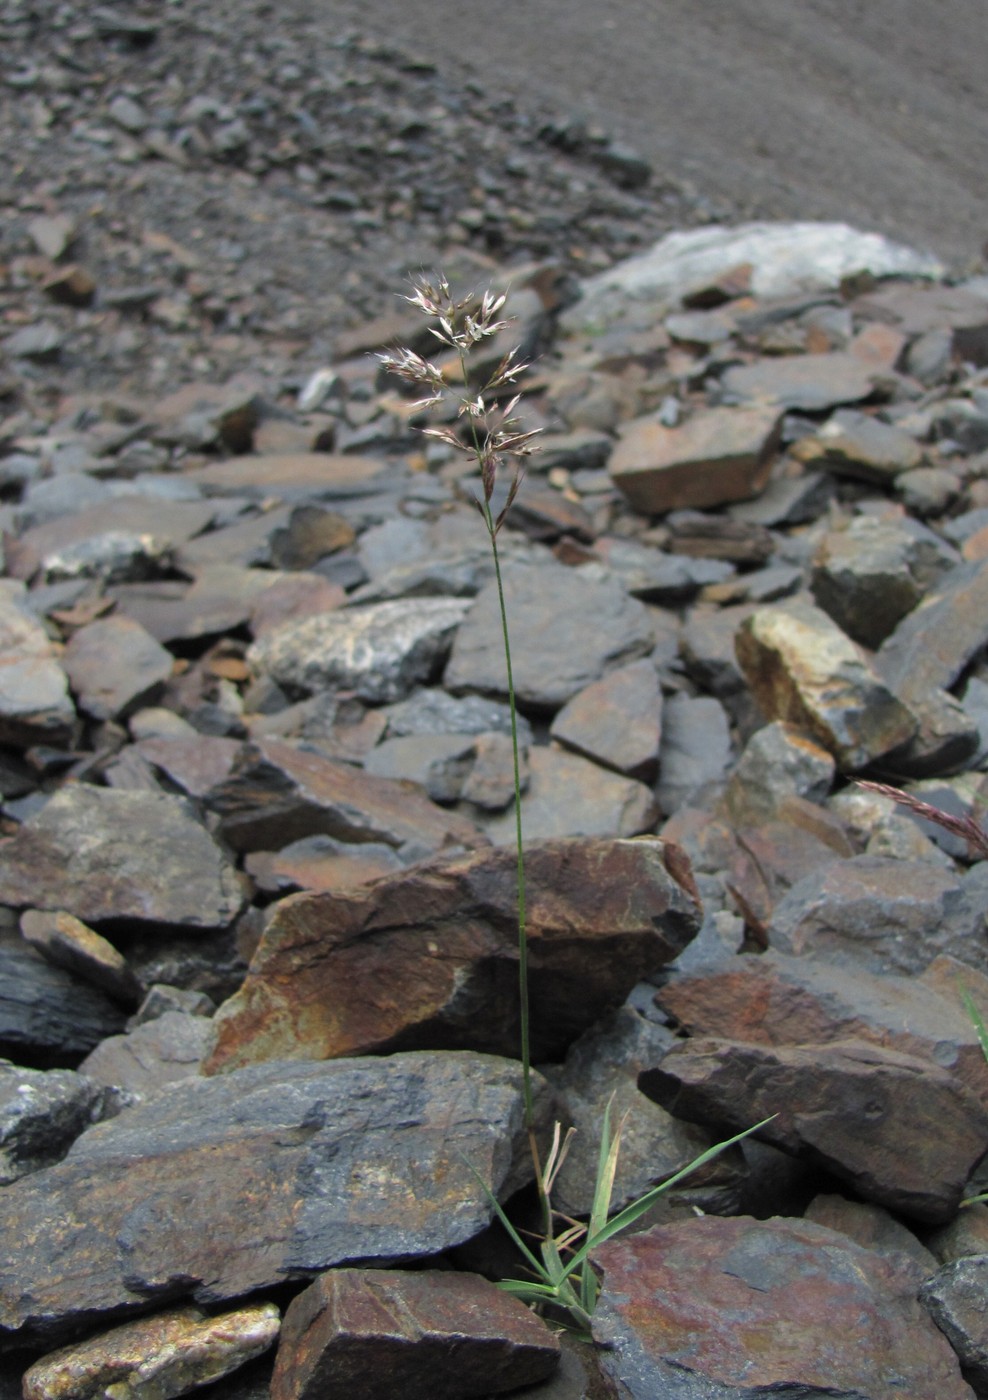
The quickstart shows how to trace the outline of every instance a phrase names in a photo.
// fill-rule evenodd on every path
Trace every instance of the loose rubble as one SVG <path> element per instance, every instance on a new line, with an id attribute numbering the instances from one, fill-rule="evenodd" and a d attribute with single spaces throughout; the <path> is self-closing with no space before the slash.
<path id="1" fill-rule="evenodd" d="M 98 1390 L 236 1400 L 362 1394 L 680 1395 L 988 1396 L 988 1343 L 980 1320 L 988 1210 L 960 1203 L 986 1188 L 988 1070 L 963 996 L 988 1013 L 988 864 L 961 839 L 854 782 L 878 777 L 954 815 L 985 808 L 988 758 L 988 276 L 949 277 L 927 257 L 840 226 L 686 228 L 701 214 L 600 135 L 528 119 L 410 59 L 342 35 L 276 49 L 250 19 L 241 62 L 168 77 L 188 35 L 221 29 L 228 11 L 195 3 L 178 19 L 60 10 L 48 62 L 37 62 L 21 6 L 0 20 L 20 154 L 2 240 L 0 416 L 0 1221 L 18 1246 L 0 1266 L 0 1395 L 86 1400 Z M 445 247 L 456 284 L 505 286 L 516 340 L 538 356 L 517 411 L 544 442 L 500 537 L 520 719 L 538 1119 L 579 1128 L 555 1191 L 562 1210 L 588 1214 L 604 1107 L 627 1117 L 614 1204 L 624 1204 L 726 1135 L 772 1115 L 759 1134 L 678 1186 L 635 1232 L 602 1246 L 596 1352 L 576 1352 L 489 1280 L 507 1273 L 488 1189 L 528 1228 L 530 1174 L 517 1054 L 513 775 L 496 595 L 469 462 L 416 430 L 453 419 L 454 397 L 423 413 L 367 352 L 422 334 L 389 300 L 416 245 Z M 68 142 L 79 168 L 42 188 L 28 169 Z M 257 214 L 233 246 L 224 187 L 233 184 Z M 142 227 L 126 204 L 138 192 L 173 219 Z M 511 181 L 547 191 L 534 223 Z M 563 224 L 587 243 L 556 260 Z M 96 159 L 103 207 L 83 173 Z M 626 258 L 678 222 L 652 252 Z"/>

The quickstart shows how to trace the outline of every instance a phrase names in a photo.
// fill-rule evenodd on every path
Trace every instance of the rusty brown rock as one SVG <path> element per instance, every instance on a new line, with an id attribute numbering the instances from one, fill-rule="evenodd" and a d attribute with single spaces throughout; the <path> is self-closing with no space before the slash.
<path id="1" fill-rule="evenodd" d="M 270 1058 L 320 1058 L 421 1047 L 471 1048 L 512 1055 L 518 1050 L 516 856 L 510 848 L 424 863 L 402 874 L 336 895 L 298 895 L 283 902 L 265 933 L 243 987 L 216 1015 L 217 1045 L 205 1065 L 209 1073 Z M 641 977 L 678 954 L 698 930 L 699 908 L 667 872 L 662 842 L 565 839 L 532 844 L 526 863 L 532 1058 L 553 1059 L 608 1008 L 619 1003 Z"/>
<path id="2" fill-rule="evenodd" d="M 783 1150 L 804 1155 L 853 1185 L 863 1197 L 918 1220 L 943 1224 L 956 1212 L 969 1174 L 983 1154 L 988 1136 L 988 1111 L 956 1077 L 924 1060 L 856 1039 L 795 1047 L 765 1046 L 713 1038 L 693 1041 L 668 1053 L 658 1067 L 639 1076 L 639 1087 L 677 1116 L 709 1125 L 744 1128 L 775 1114 L 760 1135 Z"/>
<path id="3" fill-rule="evenodd" d="M 860 1039 L 925 1060 L 952 1072 L 988 1105 L 984 1060 L 976 1034 L 955 987 L 966 978 L 975 996 L 985 978 L 945 956 L 924 977 L 884 976 L 808 958 L 792 957 L 771 950 L 760 956 L 735 958 L 730 964 L 672 977 L 656 995 L 656 1003 L 692 1036 L 713 1036 L 767 1046 L 788 1046 Z"/>
<path id="4" fill-rule="evenodd" d="M 342 1269 L 323 1274 L 291 1303 L 286 1313 L 272 1384 L 272 1400 L 391 1400 L 399 1394 L 403 1400 L 464 1400 L 506 1392 L 547 1379 L 559 1365 L 559 1339 L 525 1305 L 479 1275 L 431 1270 L 418 1272 Z"/>
<path id="5" fill-rule="evenodd" d="M 752 409 L 718 408 L 702 411 L 677 428 L 666 428 L 653 417 L 638 419 L 626 425 L 608 463 L 613 481 L 636 509 L 650 515 L 684 507 L 709 507 L 754 496 L 767 482 L 781 419 L 777 409 L 760 406 Z"/>
<path id="6" fill-rule="evenodd" d="M 628 1400 L 713 1400 L 766 1400 L 785 1393 L 808 1400 L 842 1396 L 873 1400 L 973 1400 L 952 1350 L 915 1297 L 924 1270 L 905 1255 L 888 1260 L 820 1225 L 797 1219 L 716 1218 L 711 1216 L 606 1242 L 594 1256 L 604 1271 L 603 1291 L 593 1325 L 603 1369 Z"/>
<path id="7" fill-rule="evenodd" d="M 20 920 L 21 935 L 51 964 L 62 967 L 99 987 L 111 997 L 124 1003 L 135 1004 L 140 997 L 140 984 L 121 953 L 107 940 L 78 919 L 63 911 L 49 911 L 33 909 L 25 911 Z"/>

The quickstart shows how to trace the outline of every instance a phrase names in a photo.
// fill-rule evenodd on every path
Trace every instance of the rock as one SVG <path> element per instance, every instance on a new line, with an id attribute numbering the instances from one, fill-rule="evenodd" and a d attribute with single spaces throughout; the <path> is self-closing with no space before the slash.
<path id="1" fill-rule="evenodd" d="M 239 740 L 211 734 L 198 734 L 189 726 L 189 733 L 163 736 L 136 737 L 131 750 L 188 797 L 201 799 L 231 776 L 244 746 Z"/>
<path id="2" fill-rule="evenodd" d="M 45 629 L 29 608 L 25 586 L 12 580 L 0 579 L 0 649 L 5 661 L 0 670 L 0 741 L 22 749 L 38 742 L 66 742 L 72 737 L 76 722 L 76 712 L 68 691 L 67 679 Z"/>
<path id="3" fill-rule="evenodd" d="M 381 842 L 365 842 L 357 845 L 318 834 L 292 843 L 277 852 L 255 852 L 246 857 L 245 868 L 260 889 L 278 895 L 304 890 L 332 892 L 401 870 L 405 864 L 393 848 Z"/>
<path id="4" fill-rule="evenodd" d="M 242 990 L 216 1013 L 217 1043 L 205 1066 L 208 1073 L 270 1057 L 328 1058 L 359 1051 L 387 1052 L 411 1046 L 465 1047 L 515 1054 L 518 1047 L 516 869 L 515 851 L 507 848 L 422 864 L 398 876 L 335 895 L 295 896 L 282 904 L 266 930 Z M 531 844 L 526 861 L 532 1049 L 533 1060 L 554 1058 L 605 1010 L 619 1002 L 643 975 L 676 955 L 697 931 L 700 915 L 690 895 L 666 872 L 666 848 L 658 841 L 570 840 Z M 356 997 L 356 987 L 367 988 L 370 995 Z"/>
<path id="5" fill-rule="evenodd" d="M 928 588 L 947 572 L 952 562 L 951 554 L 937 537 L 919 527 L 910 530 L 894 523 L 863 516 L 849 522 L 847 529 L 825 534 L 815 555 L 812 583 L 814 600 L 849 637 L 866 647 L 876 650 L 908 613 L 919 604 Z"/>
<path id="6" fill-rule="evenodd" d="M 603 1370 L 633 1400 L 685 1400 L 703 1395 L 763 1400 L 786 1390 L 812 1400 L 840 1394 L 877 1400 L 895 1400 L 905 1392 L 914 1400 L 970 1400 L 971 1392 L 961 1377 L 956 1356 L 915 1297 L 923 1270 L 910 1258 L 885 1259 L 823 1226 L 800 1220 L 707 1219 L 671 1224 L 605 1243 L 596 1255 L 605 1277 L 594 1325 Z"/>
<path id="7" fill-rule="evenodd" d="M 7 903 L 16 906 L 65 911 L 89 924 L 143 924 L 204 930 L 228 927 L 245 901 L 230 861 L 184 800 L 164 793 L 106 790 L 81 783 L 65 787 L 0 847 L 0 880 Z M 159 852 L 168 851 L 168 861 L 161 861 Z"/>
<path id="8" fill-rule="evenodd" d="M 207 494 L 242 496 L 255 500 L 304 501 L 339 499 L 371 493 L 384 483 L 376 479 L 383 475 L 382 463 L 374 457 L 320 453 L 273 454 L 234 457 L 222 462 L 216 462 L 188 473 L 189 481 Z"/>
<path id="9" fill-rule="evenodd" d="M 244 747 L 231 774 L 208 794 L 209 807 L 219 815 L 221 835 L 238 851 L 274 849 L 304 837 L 321 834 L 352 843 L 378 842 L 428 855 L 446 846 L 472 847 L 486 842 L 479 830 L 465 817 L 440 809 L 416 788 L 371 774 L 278 739 L 264 739 Z"/>
<path id="10" fill-rule="evenodd" d="M 61 1160 L 76 1137 L 99 1115 L 101 1092 L 97 1083 L 72 1070 L 36 1071 L 22 1068 L 0 1059 L 0 1187 Z"/>
<path id="11" fill-rule="evenodd" d="M 133 710 L 156 699 L 172 673 L 173 657 L 137 623 L 125 617 L 115 616 L 93 622 L 75 632 L 67 644 L 62 663 L 82 711 L 97 719 L 121 719 Z"/>
<path id="12" fill-rule="evenodd" d="M 81 1062 L 80 1071 L 96 1084 L 126 1090 L 130 1102 L 135 1102 L 167 1084 L 199 1075 L 201 1062 L 212 1042 L 212 1029 L 208 1017 L 169 1010 L 132 1029 L 125 1035 L 107 1037 Z"/>
<path id="13" fill-rule="evenodd" d="M 440 803 L 454 803 L 459 800 L 464 784 L 473 762 L 475 744 L 470 736 L 454 735 L 414 735 L 385 740 L 370 751 L 364 765 L 365 771 L 374 776 L 415 782 L 424 789 L 430 800 Z"/>
<path id="14" fill-rule="evenodd" d="M 659 306 L 685 297 L 743 264 L 750 264 L 750 288 L 759 297 L 784 297 L 811 290 L 836 288 L 842 279 L 866 271 L 876 276 L 940 277 L 942 269 L 935 259 L 874 234 L 860 232 L 844 224 L 806 223 L 751 223 L 728 227 L 713 225 L 666 234 L 648 253 L 626 260 L 585 283 L 581 300 L 563 318 L 564 329 L 601 326 L 616 318 L 627 304 Z"/>
<path id="15" fill-rule="evenodd" d="M 416 684 L 433 679 L 445 660 L 452 637 L 468 610 L 468 602 L 452 599 L 405 599 L 335 611 L 299 621 L 289 622 L 264 633 L 250 648 L 247 659 L 255 672 L 271 676 L 279 685 L 307 694 L 333 687 L 353 690 L 360 698 L 377 703 L 393 702 L 408 695 Z"/>
<path id="16" fill-rule="evenodd" d="M 54 966 L 59 966 L 91 983 L 125 1005 L 133 1005 L 139 999 L 140 985 L 121 953 L 107 940 L 73 916 L 64 912 L 29 909 L 21 916 L 20 927 L 23 938 Z"/>
<path id="17" fill-rule="evenodd" d="M 511 734 L 511 713 L 508 705 L 476 695 L 452 696 L 442 689 L 419 688 L 406 699 L 387 708 L 387 737 L 454 734 L 477 736 L 494 732 L 505 735 Z M 532 741 L 531 725 L 523 716 L 517 716 L 518 739 L 521 746 L 528 746 Z"/>
<path id="18" fill-rule="evenodd" d="M 855 403 L 868 398 L 875 392 L 876 370 L 864 360 L 848 352 L 836 351 L 822 354 L 779 357 L 731 367 L 723 374 L 722 387 L 727 401 L 742 404 L 756 402 L 791 411 L 819 412 L 840 404 Z"/>
<path id="19" fill-rule="evenodd" d="M 65 336 L 58 326 L 50 322 L 41 321 L 27 326 L 6 336 L 3 341 L 3 350 L 12 359 L 21 358 L 44 363 L 57 359 L 65 342 Z"/>
<path id="20" fill-rule="evenodd" d="M 675 553 L 698 557 L 716 558 L 741 565 L 761 565 L 767 563 L 775 553 L 775 541 L 767 528 L 751 522 L 697 511 L 683 510 L 674 512 L 666 522 L 671 534 L 671 545 Z"/>
<path id="21" fill-rule="evenodd" d="M 38 215 L 30 220 L 27 231 L 40 252 L 53 262 L 58 261 L 67 251 L 75 234 L 75 226 L 71 217 L 64 214 Z"/>
<path id="22" fill-rule="evenodd" d="M 908 1254 L 928 1275 L 936 1266 L 936 1258 L 920 1242 L 914 1233 L 882 1207 L 851 1200 L 836 1194 L 821 1194 L 814 1197 L 807 1208 L 803 1218 L 845 1235 L 864 1247 L 875 1251 L 887 1257 L 900 1253 Z"/>
<path id="23" fill-rule="evenodd" d="M 599 538 L 595 546 L 595 554 L 603 560 L 607 573 L 617 579 L 631 596 L 659 605 L 671 606 L 690 601 L 704 587 L 721 583 L 733 576 L 733 567 L 722 561 L 664 554 L 631 541 L 617 538 Z M 589 577 L 594 576 L 593 565 L 582 571 Z"/>
<path id="24" fill-rule="evenodd" d="M 959 1259 L 947 1264 L 921 1286 L 919 1296 L 933 1320 L 957 1353 L 966 1378 L 981 1394 L 988 1386 L 988 1330 L 986 1326 L 984 1305 L 985 1287 L 988 1280 L 988 1255 L 978 1255 Z"/>
<path id="25" fill-rule="evenodd" d="M 661 734 L 662 695 L 656 670 L 651 661 L 644 659 L 611 672 L 573 697 L 554 718 L 549 731 L 553 739 L 599 763 L 627 776 L 647 781 L 654 777 L 657 769 Z"/>
<path id="26" fill-rule="evenodd" d="M 121 1008 L 98 989 L 45 960 L 28 945 L 19 943 L 0 944 L 0 1053 L 39 1065 L 73 1064 L 107 1036 L 122 1030 L 125 1017 Z"/>
<path id="27" fill-rule="evenodd" d="M 694 794 L 709 785 L 716 785 L 725 778 L 731 757 L 729 726 L 726 712 L 717 700 L 707 696 L 693 697 L 680 693 L 670 697 L 664 707 L 659 779 L 657 797 L 662 813 L 669 815 L 688 802 Z"/>
<path id="28" fill-rule="evenodd" d="M 528 1179 L 527 1146 L 522 1134 L 521 1072 L 517 1064 L 475 1054 L 406 1054 L 335 1062 L 256 1065 L 212 1079 L 183 1080 L 81 1135 L 63 1161 L 0 1192 L 0 1218 L 7 1238 L 31 1239 L 32 1247 L 5 1262 L 0 1273 L 0 1336 L 10 1342 L 50 1343 L 86 1327 L 146 1310 L 150 1301 L 189 1297 L 211 1304 L 320 1273 L 338 1263 L 429 1256 L 470 1238 L 487 1225 L 493 1211 L 471 1167 L 494 1193 L 504 1197 Z M 536 1079 L 540 1125 L 545 1119 L 545 1087 Z"/>
<path id="29" fill-rule="evenodd" d="M 919 973 L 940 953 L 947 953 L 965 963 L 988 966 L 980 947 L 984 916 L 977 911 L 982 888 L 926 861 L 909 862 L 881 856 L 864 855 L 838 863 L 824 873 L 796 883 L 773 911 L 768 934 L 771 946 L 783 953 L 829 957 L 876 972 Z"/>
<path id="30" fill-rule="evenodd" d="M 972 983 L 978 974 L 947 957 L 936 960 L 939 966 L 920 977 L 873 974 L 858 966 L 845 967 L 809 957 L 792 957 L 771 949 L 760 956 L 736 958 L 724 966 L 701 967 L 692 973 L 673 975 L 656 994 L 656 1004 L 691 1036 L 716 1037 L 765 1045 L 791 1046 L 861 1039 L 932 1063 L 953 1074 L 988 1105 L 983 1056 L 974 1028 L 955 988 L 967 976 Z"/>
<path id="31" fill-rule="evenodd" d="M 885 685 L 863 655 L 821 610 L 799 600 L 759 610 L 741 624 L 736 640 L 737 658 L 763 712 L 771 719 L 783 720 L 805 728 L 822 742 L 841 766 L 852 770 L 863 767 L 907 741 L 917 728 L 915 718 Z"/>
<path id="32" fill-rule="evenodd" d="M 754 496 L 767 482 L 773 454 L 778 444 L 780 417 L 776 410 L 759 407 L 751 409 L 716 408 L 699 412 L 679 427 L 667 428 L 653 418 L 638 419 L 626 425 L 608 463 L 611 478 L 636 509 L 646 514 L 657 514 L 683 507 L 709 507 Z"/>
<path id="33" fill-rule="evenodd" d="M 606 672 L 648 653 L 654 635 L 645 608 L 614 582 L 585 579 L 580 572 L 557 565 L 518 566 L 504 569 L 505 600 L 509 619 L 514 683 L 519 704 L 541 710 L 556 709 Z M 452 692 L 479 691 L 485 694 L 507 694 L 500 615 L 494 584 L 486 586 L 457 632 L 443 682 Z M 588 633 L 586 616 L 595 616 L 598 624 Z"/>
<path id="34" fill-rule="evenodd" d="M 653 829 L 658 813 L 653 793 L 645 784 L 604 769 L 592 762 L 553 746 L 531 748 L 526 765 L 527 780 L 522 799 L 522 825 L 526 838 L 541 840 L 565 836 L 633 837 Z M 512 845 L 516 838 L 516 823 L 513 809 L 484 823 L 484 831 L 496 845 Z"/>
<path id="35" fill-rule="evenodd" d="M 389 1270 L 339 1269 L 323 1274 L 293 1301 L 286 1313 L 272 1385 L 272 1400 L 340 1400 L 358 1393 L 367 1400 L 387 1400 L 399 1393 L 408 1400 L 427 1400 L 438 1391 L 452 1400 L 499 1394 L 546 1379 L 559 1365 L 559 1340 L 526 1306 L 477 1275 L 429 1270 L 414 1273 Z"/>
<path id="36" fill-rule="evenodd" d="M 800 439 L 793 447 L 794 457 L 812 467 L 823 468 L 840 475 L 887 487 L 902 474 L 921 465 L 922 451 L 911 435 L 875 417 L 856 410 L 842 409 L 833 414 L 812 436 Z"/>
<path id="37" fill-rule="evenodd" d="M 988 602 L 988 564 L 988 560 L 981 563 L 959 565 L 940 580 L 939 585 L 920 605 L 905 617 L 883 643 L 875 658 L 876 667 L 886 683 L 908 702 L 913 697 L 922 697 L 934 688 L 949 689 L 973 657 L 988 641 L 986 606 Z"/>
<path id="38" fill-rule="evenodd" d="M 944 1223 L 956 1213 L 970 1172 L 983 1154 L 988 1111 L 954 1076 L 924 1060 L 853 1038 L 797 1047 L 761 1046 L 724 1039 L 692 1040 L 668 1053 L 658 1066 L 639 1075 L 639 1087 L 674 1114 L 721 1131 L 725 1126 L 737 1131 L 775 1114 L 760 1132 L 767 1141 L 788 1151 L 805 1155 L 851 1185 L 864 1198 L 921 1221 Z"/>
<path id="39" fill-rule="evenodd" d="M 821 804 L 828 794 L 834 778 L 835 768 L 833 757 L 803 729 L 778 721 L 761 727 L 749 740 L 729 780 L 725 795 L 727 809 L 738 825 L 754 816 L 763 820 L 771 817 L 786 798 L 797 797 Z"/>
<path id="40" fill-rule="evenodd" d="M 177 1309 L 130 1323 L 45 1356 L 30 1367 L 24 1377 L 24 1400 L 87 1400 L 101 1391 L 142 1400 L 168 1400 L 227 1375 L 273 1346 L 280 1329 L 280 1313 L 273 1303 L 264 1303 L 209 1317 L 198 1308 Z"/>

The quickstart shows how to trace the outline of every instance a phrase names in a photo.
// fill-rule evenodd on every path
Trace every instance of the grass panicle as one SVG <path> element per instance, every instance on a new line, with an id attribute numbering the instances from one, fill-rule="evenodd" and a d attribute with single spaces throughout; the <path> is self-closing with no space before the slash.
<path id="1" fill-rule="evenodd" d="M 712 1147 L 612 1217 L 610 1212 L 625 1117 L 612 1129 L 610 1103 L 604 1111 L 591 1213 L 585 1224 L 554 1211 L 550 1196 L 575 1131 L 556 1124 L 544 1164 L 539 1148 L 532 1082 L 528 973 L 528 938 L 517 709 L 498 537 L 524 479 L 523 462 L 536 448 L 537 430 L 526 429 L 514 414 L 521 397 L 512 390 L 528 367 L 511 349 L 479 386 L 472 382 L 470 355 L 475 346 L 505 330 L 512 322 L 499 318 L 507 298 L 490 290 L 457 299 L 444 276 L 418 279 L 406 300 L 428 318 L 429 328 L 439 345 L 455 355 L 456 376 L 408 348 L 398 348 L 377 357 L 389 373 L 423 391 L 412 406 L 422 412 L 446 402 L 458 380 L 459 396 L 455 423 L 421 428 L 422 433 L 473 459 L 480 474 L 480 495 L 474 498 L 490 540 L 499 606 L 510 714 L 514 788 L 518 948 L 518 991 L 524 1115 L 540 1209 L 541 1234 L 534 1248 L 527 1243 L 472 1164 L 466 1163 L 486 1193 L 497 1216 L 527 1266 L 531 1278 L 502 1281 L 498 1286 L 564 1323 L 588 1341 L 600 1285 L 590 1257 L 596 1247 L 637 1222 L 665 1192 L 730 1147 L 764 1126 L 764 1122 Z M 493 501 L 500 472 L 511 472 L 504 503 L 495 515 Z"/>

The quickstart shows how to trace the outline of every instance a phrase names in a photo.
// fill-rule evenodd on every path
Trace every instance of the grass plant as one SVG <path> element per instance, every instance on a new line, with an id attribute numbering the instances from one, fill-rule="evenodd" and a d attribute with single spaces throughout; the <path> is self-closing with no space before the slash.
<path id="1" fill-rule="evenodd" d="M 530 1278 L 501 1281 L 499 1287 L 560 1319 L 587 1341 L 600 1286 L 591 1260 L 595 1248 L 637 1222 L 665 1192 L 699 1168 L 767 1123 L 770 1119 L 708 1149 L 689 1164 L 611 1217 L 610 1210 L 624 1120 L 612 1126 L 609 1104 L 602 1124 L 592 1208 L 587 1223 L 571 1219 L 553 1210 L 551 1192 L 573 1136 L 557 1122 L 544 1164 L 539 1146 L 532 1083 L 528 972 L 528 938 L 517 709 L 498 537 L 522 484 L 524 459 L 536 450 L 537 429 L 525 429 L 514 413 L 521 399 L 514 388 L 528 367 L 519 360 L 516 348 L 507 352 L 479 385 L 472 382 L 471 353 L 480 342 L 494 337 L 512 323 L 500 318 L 507 296 L 488 290 L 458 299 L 443 276 L 418 279 L 406 300 L 428 318 L 430 330 L 448 358 L 445 366 L 404 347 L 378 357 L 388 372 L 424 391 L 411 407 L 425 411 L 445 403 L 457 385 L 458 399 L 455 423 L 421 428 L 422 433 L 473 459 L 479 472 L 479 492 L 474 498 L 490 542 L 499 605 L 510 715 L 514 787 L 518 944 L 518 993 L 524 1117 L 538 1197 L 541 1231 L 534 1249 L 528 1245 L 479 1174 L 473 1171 L 529 1270 Z M 509 475 L 503 505 L 494 506 L 500 472 Z"/>

